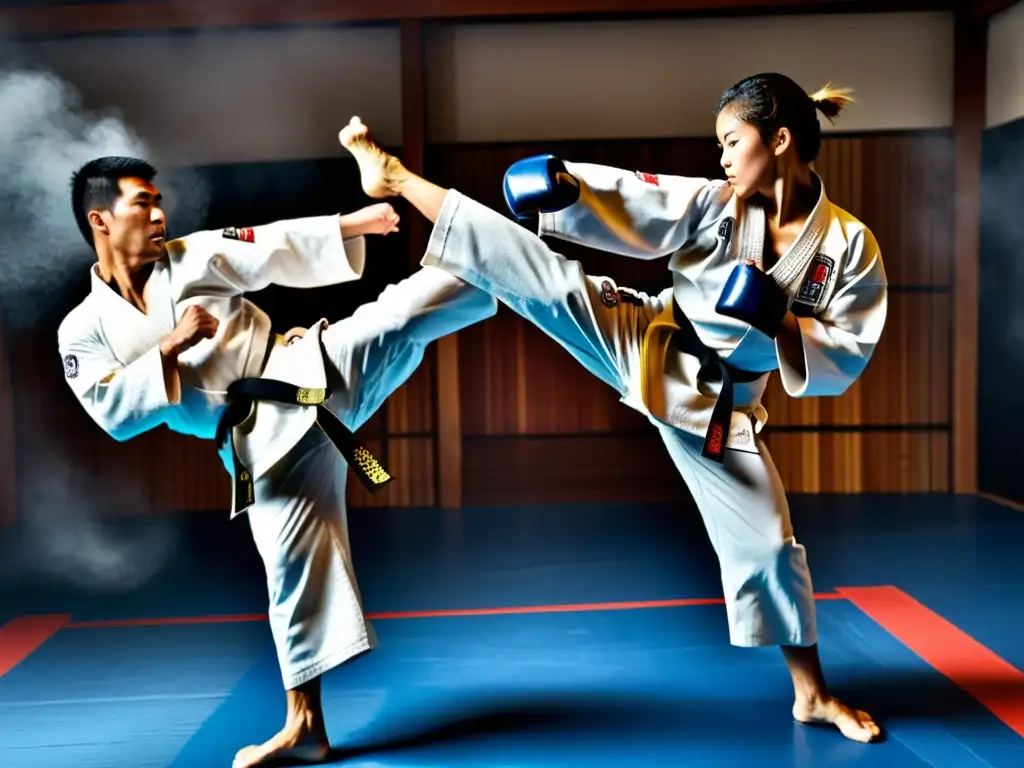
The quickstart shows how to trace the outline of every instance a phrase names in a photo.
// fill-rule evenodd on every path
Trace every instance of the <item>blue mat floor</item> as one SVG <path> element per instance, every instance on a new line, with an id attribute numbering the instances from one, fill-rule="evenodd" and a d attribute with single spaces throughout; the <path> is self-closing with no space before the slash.
<path id="1" fill-rule="evenodd" d="M 1024 739 L 846 599 L 818 603 L 822 659 L 834 692 L 882 721 L 889 738 L 866 746 L 845 740 L 834 730 L 799 726 L 791 719 L 792 688 L 779 650 L 730 647 L 723 605 L 377 620 L 380 647 L 324 677 L 324 702 L 337 765 L 365 768 L 473 765 L 488 768 L 586 766 L 822 766 L 1019 768 L 1024 765 Z M 63 629 L 0 679 L 0 766 L 7 768 L 228 767 L 237 748 L 269 738 L 284 722 L 283 696 L 268 627 L 261 620 L 231 623 Z M 349 517 L 354 557 L 367 608 L 372 613 L 721 597 L 717 564 L 696 512 L 667 505 L 564 506 L 461 510 L 357 510 Z M 817 593 L 847 586 L 895 585 L 1019 669 L 1024 669 L 1024 570 L 1017 565 L 1024 540 L 1024 514 L 979 499 L 929 496 L 793 498 L 796 535 L 808 548 Z M 229 523 L 221 513 L 90 523 L 92 555 L 47 552 L 46 535 L 27 524 L 0 535 L 0 623 L 25 614 L 70 613 L 75 621 L 265 613 L 264 577 L 244 520 Z M 1024 707 L 1024 689 L 1004 692 Z"/>

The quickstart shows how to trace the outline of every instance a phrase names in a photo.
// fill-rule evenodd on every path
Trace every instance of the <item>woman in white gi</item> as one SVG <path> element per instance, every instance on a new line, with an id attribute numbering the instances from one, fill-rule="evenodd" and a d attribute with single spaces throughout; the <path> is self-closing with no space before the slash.
<path id="1" fill-rule="evenodd" d="M 538 236 L 454 190 L 445 190 L 415 175 L 373 142 L 357 117 L 338 136 L 360 164 L 364 190 L 372 197 L 402 196 L 435 224 L 423 263 L 436 266 L 489 293 L 546 332 L 592 372 L 619 392 L 623 402 L 650 417 L 697 503 L 720 561 L 731 643 L 741 646 L 780 645 L 796 689 L 793 715 L 800 723 L 833 723 L 848 739 L 874 741 L 881 731 L 868 714 L 843 704 L 830 694 L 819 661 L 813 592 L 804 548 L 795 540 L 783 485 L 759 433 L 768 416 L 760 401 L 771 371 L 778 369 L 786 392 L 795 397 L 842 394 L 863 371 L 879 339 L 886 318 L 887 282 L 877 242 L 866 226 L 827 199 L 822 181 L 811 167 L 822 140 L 817 111 L 832 119 L 849 100 L 844 92 L 826 88 L 812 97 L 782 74 L 749 77 L 725 91 L 718 106 L 716 128 L 726 180 L 658 175 L 561 160 L 550 156 L 525 158 L 509 167 L 504 186 L 506 200 L 517 217 L 539 217 L 539 233 L 637 258 L 669 258 L 674 286 L 653 297 L 618 287 L 610 278 L 585 275 L 580 265 L 550 250 Z"/>

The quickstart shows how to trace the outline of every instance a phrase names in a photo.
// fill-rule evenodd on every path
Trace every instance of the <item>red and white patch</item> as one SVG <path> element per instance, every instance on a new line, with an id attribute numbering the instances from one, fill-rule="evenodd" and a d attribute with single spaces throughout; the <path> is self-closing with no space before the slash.
<path id="1" fill-rule="evenodd" d="M 820 304 L 824 296 L 826 285 L 835 266 L 834 260 L 820 253 L 815 256 L 808 274 L 796 296 L 794 301 L 817 308 Z"/>
<path id="2" fill-rule="evenodd" d="M 655 186 L 659 186 L 659 181 L 657 175 L 641 171 L 636 171 L 635 173 L 638 179 L 647 183 Z"/>
<path id="3" fill-rule="evenodd" d="M 722 425 L 718 423 L 712 424 L 710 438 L 708 441 L 708 451 L 713 455 L 718 455 L 722 453 L 724 431 Z"/>
<path id="4" fill-rule="evenodd" d="M 244 228 L 228 227 L 223 232 L 223 237 L 249 243 L 254 243 L 255 240 L 253 228 Z"/>

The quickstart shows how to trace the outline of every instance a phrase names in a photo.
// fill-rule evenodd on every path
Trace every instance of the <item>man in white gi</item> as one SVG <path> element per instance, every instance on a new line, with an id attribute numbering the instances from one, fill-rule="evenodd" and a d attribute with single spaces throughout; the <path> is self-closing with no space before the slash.
<path id="1" fill-rule="evenodd" d="M 780 645 L 796 690 L 792 715 L 801 723 L 833 723 L 848 739 L 874 741 L 881 731 L 868 714 L 845 705 L 829 693 L 819 661 L 813 591 L 804 548 L 795 540 L 782 481 L 759 434 L 768 416 L 760 400 L 771 372 L 777 369 L 790 396 L 840 395 L 864 370 L 880 337 L 885 320 L 887 282 L 877 242 L 867 227 L 829 201 L 811 165 L 821 143 L 816 110 L 833 118 L 848 99 L 843 92 L 826 89 L 811 97 L 788 77 L 768 74 L 745 79 L 725 92 L 719 105 L 717 127 L 727 181 L 640 173 L 539 155 L 515 163 L 505 175 L 505 199 L 517 217 L 539 219 L 539 233 L 637 258 L 668 257 L 675 285 L 654 297 L 618 287 L 610 278 L 585 275 L 580 264 L 551 251 L 539 236 L 454 190 L 445 190 L 410 172 L 374 143 L 357 117 L 338 137 L 360 164 L 364 191 L 372 197 L 402 196 L 435 224 L 423 264 L 437 266 L 488 292 L 545 332 L 621 395 L 622 402 L 649 416 L 696 501 L 720 562 L 731 643 L 740 646 Z"/>
<path id="2" fill-rule="evenodd" d="M 399 218 L 385 202 L 349 214 L 308 217 L 251 227 L 199 232 L 166 242 L 166 222 L 152 167 L 138 159 L 106 156 L 84 165 L 72 179 L 72 203 L 79 228 L 99 258 L 91 270 L 91 292 L 59 325 L 58 344 L 68 386 L 102 430 L 121 442 L 162 424 L 182 434 L 221 441 L 221 456 L 235 483 L 232 517 L 247 509 L 253 537 L 265 566 L 269 593 L 269 618 L 287 697 L 287 721 L 282 731 L 264 744 L 241 749 L 233 763 L 239 768 L 282 757 L 322 760 L 330 753 L 320 700 L 321 675 L 375 645 L 372 627 L 366 622 L 350 556 L 345 507 L 345 488 L 349 466 L 371 489 L 391 478 L 351 436 L 416 369 L 428 343 L 495 314 L 496 300 L 440 269 L 426 266 L 339 322 L 323 321 L 286 339 L 272 332 L 270 317 L 243 296 L 272 284 L 303 289 L 359 279 L 365 264 L 365 235 L 395 232 Z"/>

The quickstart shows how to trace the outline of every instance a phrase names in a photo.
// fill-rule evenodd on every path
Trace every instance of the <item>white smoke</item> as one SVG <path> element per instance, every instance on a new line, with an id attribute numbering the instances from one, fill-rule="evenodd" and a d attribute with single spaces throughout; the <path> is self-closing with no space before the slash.
<path id="1" fill-rule="evenodd" d="M 15 326 L 32 324 L 48 310 L 47 297 L 56 297 L 66 282 L 77 277 L 79 281 L 95 258 L 77 229 L 70 203 L 70 178 L 75 169 L 96 156 L 119 154 L 145 158 L 149 149 L 115 113 L 89 114 L 82 109 L 80 96 L 70 85 L 46 71 L 0 71 L 0 215 L 0 295 L 8 324 Z"/>
<path id="2" fill-rule="evenodd" d="M 88 593 L 122 593 L 132 591 L 150 580 L 165 566 L 180 544 L 180 528 L 173 517 L 148 514 L 151 506 L 140 489 L 125 480 L 95 474 L 64 459 L 49 449 L 44 455 L 41 446 L 34 445 L 33 459 L 23 463 L 28 469 L 19 479 L 19 524 L 14 535 L 7 539 L 9 551 L 4 554 L 0 582 L 18 583 L 26 579 L 72 586 Z"/>
<path id="3" fill-rule="evenodd" d="M 90 160 L 106 155 L 125 155 L 152 161 L 150 148 L 122 118 L 118 110 L 89 111 L 83 108 L 81 94 L 70 84 L 46 70 L 0 70 L 0 200 L 0 301 L 10 326 L 31 325 L 46 313 L 69 281 L 81 281 L 96 258 L 79 231 L 71 208 L 70 182 L 73 172 Z M 156 180 L 168 200 L 166 211 L 172 236 L 182 226 L 190 227 L 202 221 L 210 195 L 194 172 L 178 170 L 160 174 Z"/>
<path id="4" fill-rule="evenodd" d="M 0 304 L 6 333 L 12 336 L 28 326 L 53 326 L 53 349 L 47 352 L 57 367 L 54 309 L 83 297 L 69 296 L 69 289 L 88 290 L 88 270 L 96 257 L 78 230 L 71 205 L 70 185 L 73 172 L 90 160 L 106 155 L 126 155 L 152 161 L 150 149 L 114 109 L 90 111 L 83 108 L 81 96 L 72 85 L 44 69 L 0 69 Z M 144 526 L 124 526 L 113 518 L 148 513 L 151 505 L 142 490 L 114 466 L 95 472 L 76 465 L 62 443 L 66 435 L 51 436 L 45 424 L 26 423 L 39 408 L 26 408 L 25 398 L 71 398 L 69 391 L 38 392 L 31 382 L 19 389 L 15 381 L 15 411 L 18 422 L 18 532 L 0 570 L 3 580 L 27 577 L 55 579 L 89 591 L 127 591 L 150 579 L 166 564 L 178 542 L 178 526 L 172 518 L 149 519 Z M 176 232 L 172 211 L 185 211 L 182 224 L 198 223 L 205 214 L 209 192 L 192 171 L 158 173 L 157 182 L 168 200 L 169 231 Z"/>

